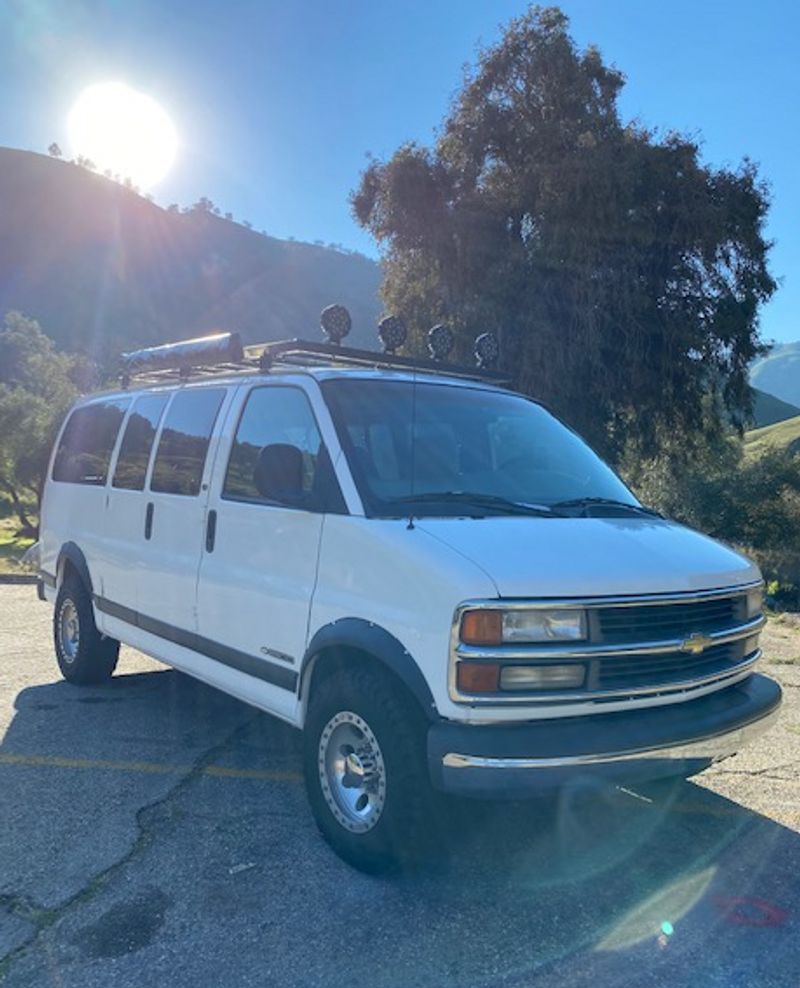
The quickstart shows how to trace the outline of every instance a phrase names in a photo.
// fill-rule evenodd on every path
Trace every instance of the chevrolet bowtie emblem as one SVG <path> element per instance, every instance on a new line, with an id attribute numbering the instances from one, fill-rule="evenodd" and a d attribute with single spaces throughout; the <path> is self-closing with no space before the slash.
<path id="1" fill-rule="evenodd" d="M 713 639 L 706 635 L 699 633 L 693 633 L 683 641 L 681 648 L 682 651 L 695 655 L 699 655 L 708 647 L 713 644 Z"/>

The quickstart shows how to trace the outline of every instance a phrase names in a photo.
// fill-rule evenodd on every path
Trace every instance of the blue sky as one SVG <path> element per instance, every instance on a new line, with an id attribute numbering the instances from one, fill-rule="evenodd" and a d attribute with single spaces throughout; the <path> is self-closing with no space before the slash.
<path id="1" fill-rule="evenodd" d="M 477 44 L 495 41 L 503 23 L 527 6 L 510 0 L 306 0 L 14 0 L 0 4 L 0 29 L 4 50 L 0 65 L 0 144 L 43 151 L 53 139 L 67 145 L 66 118 L 72 102 L 87 84 L 117 78 L 156 97 L 171 114 L 182 140 L 174 172 L 153 190 L 157 202 L 189 204 L 204 194 L 225 210 L 276 236 L 335 242 L 376 255 L 375 244 L 351 219 L 347 197 L 365 163 L 365 153 L 388 157 L 402 140 L 430 142 Z M 676 129 L 702 137 L 704 159 L 715 165 L 735 165 L 747 154 L 772 186 L 773 202 L 768 233 L 776 242 L 771 267 L 783 284 L 761 318 L 765 337 L 778 340 L 800 340 L 800 181 L 797 161 L 800 156 L 800 68 L 796 40 L 800 31 L 800 6 L 785 0 L 668 0 L 566 0 L 561 4 L 580 47 L 593 42 L 628 78 L 620 102 L 622 114 L 663 130 Z"/>

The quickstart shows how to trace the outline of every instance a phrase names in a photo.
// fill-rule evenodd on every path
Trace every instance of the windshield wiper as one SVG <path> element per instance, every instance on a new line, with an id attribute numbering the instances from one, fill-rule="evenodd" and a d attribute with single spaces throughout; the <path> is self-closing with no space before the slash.
<path id="1" fill-rule="evenodd" d="M 635 513 L 660 518 L 664 518 L 658 511 L 639 505 L 604 497 L 580 497 L 556 502 L 551 506 L 555 509 L 572 508 L 589 508 L 595 506 L 604 506 L 625 509 Z"/>
<path id="2" fill-rule="evenodd" d="M 441 492 L 426 492 L 387 499 L 390 503 L 400 505 L 408 505 L 432 503 L 446 503 L 451 502 L 469 504 L 482 508 L 511 511 L 518 514 L 555 517 L 559 513 L 546 505 L 512 500 L 501 496 L 467 491 L 443 491 Z"/>

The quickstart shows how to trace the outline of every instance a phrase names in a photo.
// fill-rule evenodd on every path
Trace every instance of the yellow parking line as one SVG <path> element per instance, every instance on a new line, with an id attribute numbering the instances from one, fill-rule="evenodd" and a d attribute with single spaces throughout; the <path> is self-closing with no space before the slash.
<path id="1" fill-rule="evenodd" d="M 252 770 L 213 765 L 205 767 L 201 770 L 203 774 L 220 777 L 264 780 L 273 781 L 300 781 L 302 777 L 301 773 L 290 771 L 268 770 Z"/>
<path id="2" fill-rule="evenodd" d="M 153 774 L 188 774 L 194 770 L 195 766 L 167 763 L 105 760 L 0 752 L 0 766 L 49 767 L 83 770 L 104 770 Z M 288 770 L 266 770 L 246 769 L 217 765 L 207 765 L 199 770 L 202 775 L 221 778 L 295 783 L 303 780 L 300 773 Z M 737 805 L 717 804 L 691 800 L 681 800 L 661 807 L 671 814 L 693 815 L 713 817 L 728 817 L 757 812 Z M 773 819 L 785 826 L 800 830 L 800 812 L 793 808 L 782 808 L 781 812 L 774 814 Z"/>
<path id="3" fill-rule="evenodd" d="M 135 772 L 154 774 L 186 774 L 194 770 L 194 766 L 166 763 L 101 760 L 27 754 L 0 753 L 0 765 L 13 765 L 31 767 L 51 767 L 71 769 L 105 770 Z M 201 774 L 217 777 L 273 781 L 299 781 L 302 777 L 299 773 L 292 771 L 243 769 L 216 765 L 209 765 L 200 769 Z"/>

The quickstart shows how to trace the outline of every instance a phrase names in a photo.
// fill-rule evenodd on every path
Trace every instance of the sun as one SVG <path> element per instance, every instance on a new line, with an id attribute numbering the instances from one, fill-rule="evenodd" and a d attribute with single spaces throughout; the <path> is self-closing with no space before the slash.
<path id="1" fill-rule="evenodd" d="M 157 101 L 121 82 L 104 82 L 89 86 L 80 94 L 69 113 L 68 131 L 73 153 L 90 159 L 100 171 L 109 170 L 123 179 L 128 178 L 138 187 L 149 190 L 167 175 L 173 165 L 178 149 L 178 137 L 172 121 Z"/>

